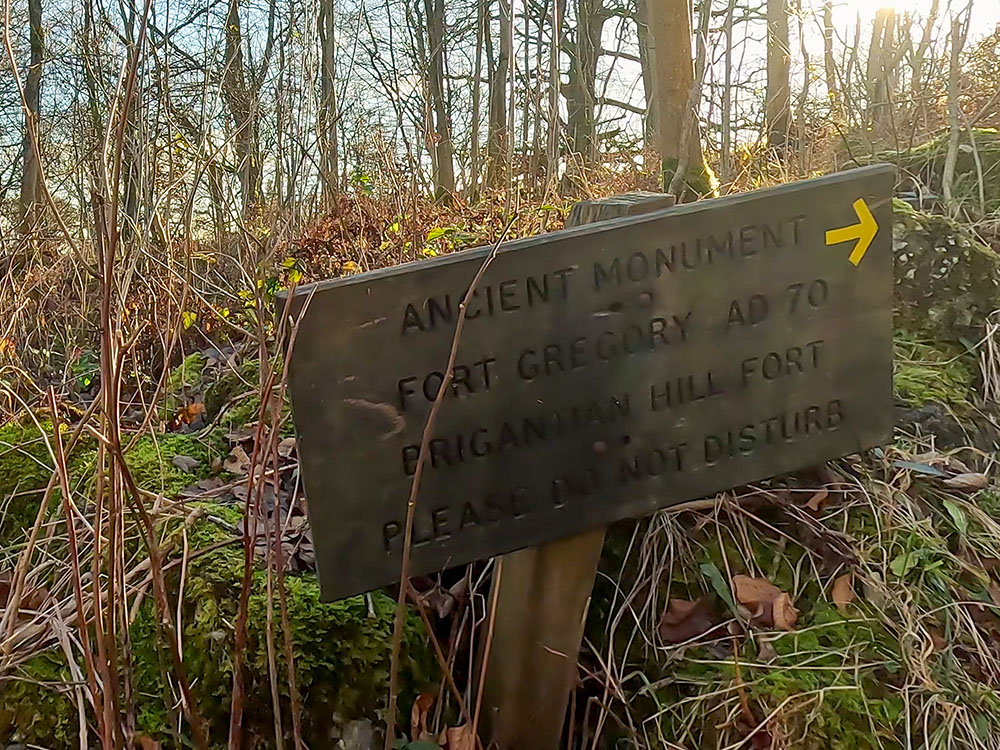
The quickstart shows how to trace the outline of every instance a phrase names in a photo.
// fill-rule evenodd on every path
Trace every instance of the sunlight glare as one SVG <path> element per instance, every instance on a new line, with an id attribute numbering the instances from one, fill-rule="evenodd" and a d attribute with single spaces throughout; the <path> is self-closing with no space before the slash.
<path id="1" fill-rule="evenodd" d="M 872 17 L 879 9 L 886 8 L 892 9 L 899 13 L 912 13 L 917 15 L 926 16 L 932 6 L 932 0 L 840 0 L 834 4 L 842 13 L 853 15 L 859 14 L 863 17 Z"/>

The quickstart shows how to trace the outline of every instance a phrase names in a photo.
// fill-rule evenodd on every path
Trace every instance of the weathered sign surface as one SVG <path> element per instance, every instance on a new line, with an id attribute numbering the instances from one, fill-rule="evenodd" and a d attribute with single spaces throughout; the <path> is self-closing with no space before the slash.
<path id="1" fill-rule="evenodd" d="M 437 421 L 415 515 L 412 574 L 425 573 L 547 541 L 873 446 L 892 435 L 891 294 L 891 167 L 871 167 L 813 180 L 512 242 L 501 248 L 472 298 L 450 389 Z M 309 299 L 290 364 L 290 385 L 323 596 L 331 600 L 399 580 L 407 501 L 422 431 L 446 364 L 462 297 L 490 249 L 478 249 L 298 289 L 296 306 Z"/>

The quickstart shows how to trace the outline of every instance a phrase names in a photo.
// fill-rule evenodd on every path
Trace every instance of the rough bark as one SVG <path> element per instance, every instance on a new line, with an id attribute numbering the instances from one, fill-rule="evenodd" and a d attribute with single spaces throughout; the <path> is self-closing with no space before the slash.
<path id="1" fill-rule="evenodd" d="M 836 62 L 834 54 L 834 39 L 835 31 L 833 21 L 833 0 L 825 0 L 823 10 L 824 56 L 824 69 L 827 92 L 835 111 L 839 111 L 840 91 L 837 77 Z"/>
<path id="2" fill-rule="evenodd" d="M 679 163 L 685 116 L 694 82 L 691 40 L 691 15 L 687 0 L 658 0 L 647 4 L 649 28 L 648 40 L 652 51 L 654 87 L 658 116 L 658 143 L 663 165 L 662 172 L 664 188 L 670 185 Z M 688 165 L 685 176 L 686 196 L 710 195 L 716 188 L 714 175 L 704 160 L 696 116 L 691 133 L 687 139 Z"/>
<path id="3" fill-rule="evenodd" d="M 325 206 L 330 206 L 339 188 L 339 146 L 337 130 L 339 116 L 335 84 L 336 76 L 335 33 L 335 0 L 319 0 L 317 24 L 320 49 L 320 96 L 318 116 L 318 140 L 323 202 Z"/>
<path id="4" fill-rule="evenodd" d="M 259 203 L 262 177 L 257 124 L 254 120 L 253 98 L 248 88 L 244 60 L 242 30 L 239 9 L 239 0 L 229 0 L 225 26 L 225 45 L 224 70 L 221 91 L 231 116 L 235 132 L 234 139 L 241 192 L 243 215 L 248 216 Z"/>
<path id="5" fill-rule="evenodd" d="M 563 91 L 567 106 L 568 138 L 571 149 L 580 156 L 585 164 L 592 162 L 596 154 L 596 123 L 595 118 L 597 62 L 600 52 L 603 27 L 609 15 L 601 0 L 575 0 L 576 20 L 575 34 L 564 42 L 564 47 L 569 54 L 570 62 L 568 81 Z"/>
<path id="6" fill-rule="evenodd" d="M 512 25 L 510 0 L 498 0 L 499 29 L 498 48 L 495 55 L 491 34 L 486 35 L 487 55 L 490 71 L 488 117 L 489 128 L 487 145 L 488 163 L 488 173 L 487 182 L 492 185 L 503 171 L 508 160 L 509 139 L 507 109 L 507 86 L 512 50 Z M 487 19 L 489 16 L 489 6 L 487 6 Z"/>
<path id="7" fill-rule="evenodd" d="M 790 63 L 788 13 L 788 0 L 767 0 L 767 56 L 766 125 L 768 141 L 772 147 L 784 148 L 787 143 L 790 126 Z"/>
<path id="8" fill-rule="evenodd" d="M 654 74 L 655 60 L 653 60 L 653 49 L 649 41 L 649 32 L 647 4 L 657 0 L 637 0 L 636 11 L 636 23 L 639 45 L 641 70 L 646 106 L 646 113 L 644 121 L 644 140 L 648 146 L 655 146 L 657 142 L 657 107 L 654 82 Z"/>
<path id="9" fill-rule="evenodd" d="M 434 180 L 436 196 L 441 200 L 448 200 L 455 194 L 455 176 L 453 158 L 453 144 L 444 82 L 445 76 L 445 17 L 444 0 L 425 0 L 426 21 L 428 40 L 429 62 L 428 81 L 433 110 L 435 139 L 434 150 Z"/>
<path id="10" fill-rule="evenodd" d="M 24 128 L 22 142 L 23 163 L 20 190 L 20 213 L 23 231 L 27 233 L 34 231 L 39 216 L 42 203 L 40 149 L 40 145 L 37 141 L 40 110 L 41 80 L 44 49 L 41 0 L 28 0 L 30 60 L 24 90 Z"/>

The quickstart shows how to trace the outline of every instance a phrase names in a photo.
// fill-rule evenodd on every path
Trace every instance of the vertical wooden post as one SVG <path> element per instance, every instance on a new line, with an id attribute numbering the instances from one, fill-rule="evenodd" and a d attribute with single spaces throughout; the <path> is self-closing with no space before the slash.
<path id="1" fill-rule="evenodd" d="M 554 750 L 560 746 L 568 701 L 577 679 L 577 663 L 585 621 L 605 535 L 604 528 L 566 539 L 504 555 L 496 599 L 496 617 L 484 688 L 483 720 L 483 743 L 494 742 L 502 750 Z M 673 195 L 639 192 L 575 204 L 566 225 L 575 226 L 644 213 L 674 205 Z"/>

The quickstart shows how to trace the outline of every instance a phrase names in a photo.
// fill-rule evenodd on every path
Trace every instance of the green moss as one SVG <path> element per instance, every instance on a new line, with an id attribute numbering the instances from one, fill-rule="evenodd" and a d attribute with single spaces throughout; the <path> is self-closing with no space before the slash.
<path id="1" fill-rule="evenodd" d="M 46 441 L 52 437 L 52 425 L 50 421 L 40 422 L 41 429 L 32 421 L 9 423 L 0 427 L 0 508 L 2 515 L 0 526 L 0 560 L 5 547 L 23 537 L 25 530 L 31 527 L 35 520 L 44 489 L 52 476 L 53 460 Z M 83 436 L 67 456 L 71 487 L 79 490 L 90 480 L 95 453 L 95 442 L 90 436 Z M 50 500 L 50 510 L 61 515 L 59 504 L 60 493 L 57 487 Z M 64 443 L 69 440 L 70 429 L 62 424 Z"/>
<path id="2" fill-rule="evenodd" d="M 371 596 L 371 613 L 365 597 L 355 597 L 330 604 L 321 603 L 317 578 L 311 574 L 286 578 L 297 683 L 302 696 L 304 731 L 309 745 L 321 746 L 340 717 L 379 719 L 386 697 L 394 602 L 380 592 Z M 237 618 L 239 583 L 243 568 L 242 550 L 236 545 L 212 552 L 192 565 L 185 588 L 184 627 L 185 661 L 201 711 L 210 721 L 214 743 L 225 743 L 232 685 L 233 624 Z M 249 642 L 246 654 L 248 689 L 245 729 L 251 735 L 267 739 L 273 731 L 265 633 L 267 617 L 266 575 L 261 571 L 254 573 L 249 612 Z M 137 683 L 146 686 L 140 717 L 142 730 L 171 745 L 169 701 L 164 700 L 160 661 L 165 656 L 157 646 L 151 607 L 141 612 L 132 632 Z M 407 621 L 402 680 L 408 699 L 434 674 L 432 653 L 418 617 L 412 612 Z M 278 678 L 285 716 L 288 725 L 288 687 L 277 600 L 274 612 Z"/>
<path id="3" fill-rule="evenodd" d="M 718 196 L 719 182 L 713 170 L 705 160 L 700 162 L 689 165 L 684 181 L 684 196 L 678 199 L 691 199 Z M 664 191 L 668 189 L 678 166 L 678 161 L 675 157 L 662 160 L 662 183 Z"/>
<path id="4" fill-rule="evenodd" d="M 988 314 L 1000 307 L 1000 257 L 976 238 L 969 229 L 944 216 L 915 211 L 907 203 L 895 201 L 894 245 L 895 265 L 894 323 L 896 328 L 936 342 L 958 342 L 964 338 L 975 342 L 981 335 L 983 322 Z"/>
<path id="5" fill-rule="evenodd" d="M 28 741 L 34 738 L 50 747 L 71 747 L 77 744 L 78 714 L 73 693 L 65 687 L 72 682 L 71 674 L 60 651 L 50 651 L 34 657 L 9 676 L 0 677 L 0 742 L 7 740 Z"/>
<path id="6" fill-rule="evenodd" d="M 126 461 L 138 486 L 143 489 L 172 497 L 199 479 L 210 475 L 212 459 L 224 457 L 228 451 L 222 435 L 215 432 L 202 440 L 192 433 L 175 433 L 158 435 L 144 434 L 126 455 Z M 197 459 L 200 463 L 193 473 L 186 473 L 171 462 L 176 455 L 182 455 Z"/>
<path id="7" fill-rule="evenodd" d="M 973 390 L 975 365 L 971 355 L 962 347 L 945 343 L 935 344 L 924 342 L 903 333 L 894 338 L 894 384 L 897 397 L 905 405 L 918 408 L 928 403 L 937 402 L 962 410 L 967 407 Z"/>
<path id="8" fill-rule="evenodd" d="M 307 744 L 314 747 L 325 747 L 338 721 L 365 717 L 383 722 L 395 601 L 381 593 L 323 604 L 315 574 L 287 576 L 287 597 L 297 681 L 302 699 L 302 713 Z M 192 551 L 183 589 L 183 641 L 185 665 L 200 712 L 209 721 L 213 747 L 224 747 L 228 730 L 233 674 L 234 633 L 243 569 L 243 550 L 229 527 L 238 525 L 242 512 L 233 505 L 199 503 L 207 512 L 187 532 Z M 0 684 L 0 743 L 17 740 L 52 748 L 76 747 L 77 713 L 72 697 L 54 686 L 69 675 L 62 654 L 54 649 L 31 661 L 14 679 Z M 168 684 L 162 675 L 174 673 L 171 659 L 158 636 L 153 603 L 147 597 L 130 631 L 132 667 L 137 695 L 134 703 L 138 729 L 171 748 L 189 744 L 189 730 L 177 714 L 173 680 Z M 248 688 L 244 728 L 263 748 L 274 745 L 266 641 L 267 613 L 266 574 L 259 566 L 252 576 L 246 657 Z M 401 705 L 408 706 L 418 691 L 430 688 L 437 671 L 433 654 L 419 617 L 411 610 L 406 621 L 401 678 Z M 274 620 L 278 675 L 285 726 L 290 727 L 289 699 L 280 616 L 275 598 Z M 171 600 L 175 602 L 180 581 L 176 571 L 168 577 Z M 233 543 L 199 556 L 195 551 L 227 540 Z M 173 733 L 179 724 L 182 728 L 180 738 Z M 179 530 L 180 519 L 169 522 Z"/>
<path id="9" fill-rule="evenodd" d="M 206 362 L 205 358 L 200 352 L 195 352 L 184 358 L 181 363 L 174 368 L 168 376 L 165 389 L 168 394 L 176 395 L 181 394 L 188 389 L 196 387 L 200 383 Z"/>

